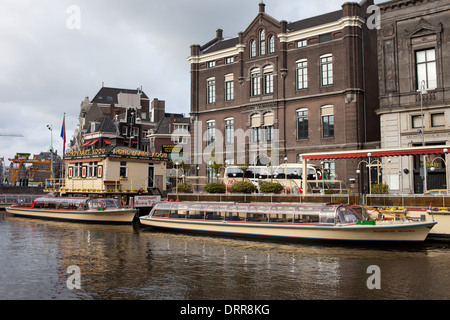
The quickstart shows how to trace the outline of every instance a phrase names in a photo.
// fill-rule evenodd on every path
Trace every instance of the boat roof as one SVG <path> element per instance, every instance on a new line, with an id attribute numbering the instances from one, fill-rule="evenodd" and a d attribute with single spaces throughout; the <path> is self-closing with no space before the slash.
<path id="1" fill-rule="evenodd" d="M 187 202 L 169 201 L 167 202 L 162 202 L 155 205 L 155 208 L 167 209 L 198 210 L 225 211 L 235 212 L 235 211 L 259 213 L 290 213 L 310 211 L 314 211 L 318 213 L 321 211 L 320 209 L 328 208 L 334 210 L 343 204 L 311 203 L 259 203 L 251 202 L 253 203 L 230 202 Z"/>

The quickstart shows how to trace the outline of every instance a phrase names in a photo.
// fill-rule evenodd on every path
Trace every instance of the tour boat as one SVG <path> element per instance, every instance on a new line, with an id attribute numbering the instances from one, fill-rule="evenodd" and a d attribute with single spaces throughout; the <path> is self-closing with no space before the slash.
<path id="1" fill-rule="evenodd" d="M 32 204 L 28 206 L 22 205 L 15 205 L 6 208 L 7 212 L 20 216 L 62 220 L 84 222 L 119 223 L 131 223 L 136 215 L 137 209 L 131 208 L 121 208 L 120 203 L 115 198 L 97 198 L 75 197 L 41 197 L 34 200 Z"/>
<path id="2" fill-rule="evenodd" d="M 437 223 L 433 221 L 414 221 L 410 219 L 384 221 L 366 220 L 368 216 L 363 212 L 364 208 L 349 205 L 333 204 L 253 203 L 227 203 L 219 202 L 215 203 L 197 202 L 162 202 L 155 205 L 148 215 L 140 216 L 140 222 L 151 227 L 190 232 L 203 232 L 207 233 L 234 236 L 246 236 L 264 238 L 319 240 L 396 241 L 419 242 L 424 241 L 432 227 Z"/>

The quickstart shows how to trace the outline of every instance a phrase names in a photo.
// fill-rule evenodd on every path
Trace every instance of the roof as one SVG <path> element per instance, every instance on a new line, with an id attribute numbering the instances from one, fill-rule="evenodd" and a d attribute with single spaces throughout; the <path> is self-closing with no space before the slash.
<path id="1" fill-rule="evenodd" d="M 342 18 L 343 14 L 341 9 L 336 11 L 332 12 L 308 18 L 289 23 L 287 25 L 287 32 L 289 33 L 301 30 L 306 29 L 325 24 L 337 21 Z M 219 39 L 214 43 L 201 52 L 201 54 L 205 54 L 218 51 L 236 46 L 239 42 L 239 37 L 234 37 L 236 38 Z"/>
<path id="2" fill-rule="evenodd" d="M 205 50 L 202 51 L 202 54 L 204 54 L 222 50 L 228 48 L 230 48 L 236 46 L 239 42 L 239 38 L 237 37 L 233 38 L 231 38 L 217 41 L 217 42 L 212 45 Z"/>
<path id="3" fill-rule="evenodd" d="M 102 87 L 92 100 L 91 102 L 104 103 L 110 104 L 112 103 L 117 104 L 118 102 L 118 93 L 138 94 L 138 89 L 113 88 L 111 87 Z M 142 91 L 142 93 L 141 98 L 148 99 L 147 95 Z"/>
<path id="4" fill-rule="evenodd" d="M 292 32 L 309 28 L 324 24 L 330 23 L 336 21 L 337 21 L 342 18 L 342 10 L 332 12 L 312 17 L 294 22 L 288 23 L 287 26 L 288 32 Z"/>

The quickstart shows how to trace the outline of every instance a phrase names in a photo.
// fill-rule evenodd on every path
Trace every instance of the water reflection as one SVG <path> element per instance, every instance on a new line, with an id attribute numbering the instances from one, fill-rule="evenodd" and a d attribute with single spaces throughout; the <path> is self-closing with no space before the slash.
<path id="1" fill-rule="evenodd" d="M 447 267 L 450 262 L 447 245 L 426 244 L 421 246 L 392 248 L 386 247 L 368 249 L 363 247 L 274 243 L 158 232 L 138 225 L 128 226 L 94 225 L 57 222 L 19 218 L 0 213 L 1 270 L 0 277 L 0 298 L 7 299 L 251 299 L 449 299 L 447 289 L 450 283 Z M 381 270 L 382 290 L 369 290 L 366 285 L 367 269 L 371 265 L 378 265 Z M 72 265 L 80 266 L 81 273 L 81 290 L 69 290 L 66 285 L 68 275 L 65 270 Z"/>

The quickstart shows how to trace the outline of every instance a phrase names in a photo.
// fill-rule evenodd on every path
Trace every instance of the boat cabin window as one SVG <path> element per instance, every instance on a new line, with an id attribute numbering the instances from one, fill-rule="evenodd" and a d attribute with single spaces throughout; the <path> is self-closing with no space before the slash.
<path id="1" fill-rule="evenodd" d="M 98 208 L 107 209 L 114 209 L 119 208 L 118 202 L 116 199 L 112 198 L 98 198 L 96 199 L 92 199 L 88 201 L 88 209 L 95 210 L 100 209 Z"/>
<path id="2" fill-rule="evenodd" d="M 186 218 L 187 208 L 188 210 L 188 206 L 187 204 L 175 203 L 171 205 L 169 217 L 172 218 Z"/>
<path id="3" fill-rule="evenodd" d="M 152 215 L 156 217 L 163 217 L 168 218 L 169 216 L 171 204 L 169 203 L 160 203 L 155 206 L 153 210 L 153 214 Z"/>
<path id="4" fill-rule="evenodd" d="M 321 210 L 320 215 L 320 223 L 327 224 L 334 224 L 335 222 L 336 208 L 334 207 L 325 207 Z"/>
<path id="5" fill-rule="evenodd" d="M 269 204 L 265 205 L 251 204 L 232 204 L 210 203 L 161 203 L 156 205 L 152 212 L 153 217 L 159 217 L 179 219 L 191 219 L 217 221 L 240 221 L 257 222 L 261 223 L 266 222 L 302 224 L 325 224 L 329 225 L 342 224 L 355 224 L 359 219 L 360 214 L 354 211 L 351 207 L 338 205 L 303 204 L 299 205 L 279 204 Z M 100 201 L 105 199 L 98 199 Z"/>
<path id="6" fill-rule="evenodd" d="M 319 223 L 319 214 L 322 206 L 300 206 L 295 208 L 295 223 Z"/>
<path id="7" fill-rule="evenodd" d="M 38 209 L 46 209 L 67 210 L 74 210 L 83 209 L 87 199 L 85 198 L 54 198 L 48 197 L 50 198 L 38 198 L 33 201 L 32 207 Z"/>
<path id="8" fill-rule="evenodd" d="M 341 224 L 355 224 L 358 220 L 358 219 L 354 211 L 348 207 L 339 207 L 338 210 L 337 214 L 338 216 L 338 222 Z"/>
<path id="9" fill-rule="evenodd" d="M 205 217 L 205 210 L 207 206 L 206 205 L 198 204 L 194 204 L 190 205 L 188 210 L 188 214 L 187 218 L 192 219 L 204 219 Z"/>

